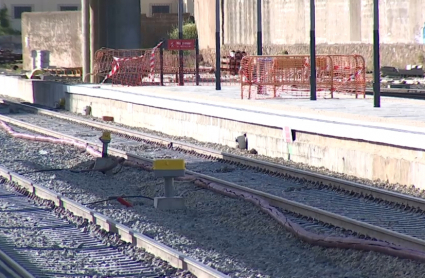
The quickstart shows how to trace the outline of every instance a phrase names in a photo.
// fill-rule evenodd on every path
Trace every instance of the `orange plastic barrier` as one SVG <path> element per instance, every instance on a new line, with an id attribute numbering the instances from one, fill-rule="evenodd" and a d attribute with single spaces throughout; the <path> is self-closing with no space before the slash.
<path id="1" fill-rule="evenodd" d="M 152 74 L 154 78 L 155 82 L 159 82 L 161 71 L 161 62 L 160 49 L 155 49 L 154 54 L 154 59 L 153 70 L 151 67 L 150 60 L 153 49 L 141 49 L 121 50 L 102 48 L 95 53 L 94 69 L 91 75 L 96 75 L 98 83 L 106 79 L 115 84 L 130 86 L 139 86 L 145 84 L 152 84 Z M 162 57 L 162 74 L 170 76 L 174 82 L 178 82 L 179 64 L 179 60 L 178 51 L 170 51 L 164 50 Z M 183 71 L 185 75 L 189 74 L 194 75 L 196 72 L 196 59 L 202 61 L 202 57 L 197 57 L 195 51 L 184 51 L 183 60 Z M 211 67 L 199 66 L 199 73 L 213 73 L 215 69 Z"/>
<path id="2" fill-rule="evenodd" d="M 285 55 L 283 56 L 247 56 L 242 59 L 240 72 L 241 84 L 241 98 L 254 99 L 272 98 L 281 97 L 285 95 L 292 96 L 309 96 L 310 86 L 310 59 L 309 55 Z M 318 97 L 329 95 L 333 97 L 334 92 L 338 92 L 356 94 L 356 99 L 360 93 L 365 97 L 366 80 L 365 77 L 365 62 L 363 57 L 356 55 L 317 55 L 316 59 L 317 93 Z"/>
<path id="3" fill-rule="evenodd" d="M 92 74 L 94 75 L 101 81 L 108 79 L 114 84 L 130 86 L 137 86 L 142 84 L 143 78 L 147 78 L 149 74 L 149 67 L 150 49 L 140 49 L 120 50 L 103 48 L 95 52 L 95 57 L 94 66 Z"/>

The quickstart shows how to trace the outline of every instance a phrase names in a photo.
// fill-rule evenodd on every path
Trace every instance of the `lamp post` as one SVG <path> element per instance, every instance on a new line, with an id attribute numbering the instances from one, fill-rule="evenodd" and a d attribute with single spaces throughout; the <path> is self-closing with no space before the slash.
<path id="1" fill-rule="evenodd" d="M 215 73 L 216 85 L 216 90 L 221 90 L 221 70 L 220 66 L 221 51 L 220 46 L 221 48 L 220 35 L 220 0 L 216 0 L 216 12 L 215 16 L 216 22 L 216 69 Z"/>
<path id="2" fill-rule="evenodd" d="M 315 0 L 310 0 L 310 65 L 311 69 L 310 76 L 310 100 L 315 100 L 317 99 L 316 94 L 316 48 L 315 27 Z"/>
<path id="3" fill-rule="evenodd" d="M 373 39 L 373 44 L 374 66 L 374 81 L 373 85 L 374 99 L 374 107 L 380 108 L 380 60 L 379 37 L 379 2 L 378 0 L 374 0 L 373 3 L 374 22 Z"/>
<path id="4" fill-rule="evenodd" d="M 180 40 L 183 39 L 183 0 L 179 0 L 178 7 L 178 24 L 179 38 Z M 183 86 L 184 84 L 184 75 L 183 66 L 184 68 L 183 61 L 183 50 L 179 50 L 179 86 Z"/>
<path id="5" fill-rule="evenodd" d="M 257 0 L 257 55 L 262 55 L 262 44 L 263 46 L 262 37 L 262 0 Z"/>

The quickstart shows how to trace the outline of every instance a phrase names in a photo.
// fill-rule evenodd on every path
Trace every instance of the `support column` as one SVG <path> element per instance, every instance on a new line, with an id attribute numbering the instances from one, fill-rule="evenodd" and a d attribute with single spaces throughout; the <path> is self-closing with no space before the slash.
<path id="1" fill-rule="evenodd" d="M 90 73 L 94 73 L 95 52 L 100 48 L 99 45 L 99 10 L 99 0 L 90 0 Z M 90 82 L 93 83 L 97 83 L 99 82 L 99 78 L 91 74 L 90 78 Z"/>
<path id="2" fill-rule="evenodd" d="M 89 0 L 81 0 L 81 4 L 82 10 L 81 8 L 82 18 L 82 79 L 84 80 L 85 76 L 90 72 L 90 24 L 89 17 L 90 13 L 89 8 Z"/>
<path id="3" fill-rule="evenodd" d="M 106 5 L 107 13 L 106 22 L 104 27 L 107 29 L 107 47 L 117 49 L 141 49 L 141 13 L 140 0 L 108 0 Z"/>

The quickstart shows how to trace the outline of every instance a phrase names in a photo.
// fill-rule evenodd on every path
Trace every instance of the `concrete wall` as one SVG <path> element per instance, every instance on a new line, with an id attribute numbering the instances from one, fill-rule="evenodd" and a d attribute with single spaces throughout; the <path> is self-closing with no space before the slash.
<path id="1" fill-rule="evenodd" d="M 37 50 L 46 50 L 50 51 L 50 66 L 63 67 L 76 67 L 81 66 L 82 55 L 81 50 L 82 31 L 81 26 L 81 12 L 77 11 L 73 12 L 44 12 L 40 13 L 36 12 L 28 13 L 23 14 L 22 23 L 23 68 L 28 71 L 32 66 L 32 51 Z"/>
<path id="2" fill-rule="evenodd" d="M 215 25 L 216 27 L 215 20 L 215 1 L 195 0 L 194 9 L 194 15 L 197 28 L 200 49 L 215 48 L 215 34 L 216 30 Z"/>
<path id="3" fill-rule="evenodd" d="M 342 53 L 359 53 L 365 55 L 369 61 L 371 45 L 373 41 L 373 0 L 316 0 L 316 39 L 320 53 Z M 424 48 L 417 45 L 423 42 L 422 34 L 425 21 L 425 0 L 380 0 L 380 32 L 384 64 L 393 64 L 393 62 L 384 58 L 396 55 L 394 65 L 404 66 L 419 55 L 421 51 L 425 52 Z M 264 52 L 268 54 L 275 54 L 284 49 L 288 49 L 290 53 L 308 53 L 310 22 L 310 0 L 263 0 L 263 42 L 265 47 Z M 222 43 L 234 49 L 239 48 L 252 49 L 254 55 L 257 29 L 256 1 L 223 0 L 222 29 L 224 33 Z M 215 1 L 207 1 L 195 0 L 195 18 L 203 18 L 196 22 L 198 30 L 201 49 L 215 48 Z"/>
<path id="4" fill-rule="evenodd" d="M 26 71 L 32 68 L 32 50 L 46 50 L 50 51 L 50 65 L 58 67 L 79 67 L 82 65 L 81 42 L 82 37 L 81 22 L 81 12 L 60 12 L 34 13 L 24 13 L 23 18 L 22 41 L 22 49 L 24 62 L 23 66 Z M 156 45 L 161 38 L 166 37 L 173 28 L 178 23 L 177 14 L 159 14 L 152 17 L 141 15 L 141 27 L 142 47 L 146 48 L 150 48 Z M 113 48 L 124 48 L 114 43 L 118 41 L 124 42 L 122 37 L 119 36 L 119 30 L 111 29 L 107 34 L 110 39 L 106 42 L 106 46 Z M 184 18 L 188 19 L 190 15 L 185 13 Z M 130 39 L 137 43 L 132 35 Z M 115 31 L 116 36 L 112 36 Z M 128 31 L 123 33 L 129 34 Z M 127 23 L 123 22 L 124 26 Z"/>
<path id="5" fill-rule="evenodd" d="M 316 37 L 317 43 L 373 43 L 373 0 L 316 0 Z M 263 39 L 266 44 L 292 44 L 309 43 L 310 17 L 310 0 L 263 0 Z M 380 34 L 382 43 L 422 43 L 422 32 L 425 22 L 425 0 L 380 0 Z M 257 30 L 256 1 L 224 0 L 224 44 L 250 44 L 255 43 Z"/>

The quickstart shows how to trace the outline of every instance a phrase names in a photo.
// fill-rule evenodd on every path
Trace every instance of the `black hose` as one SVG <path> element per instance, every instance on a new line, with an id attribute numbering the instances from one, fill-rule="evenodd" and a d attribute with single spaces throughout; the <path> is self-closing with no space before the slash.
<path id="1" fill-rule="evenodd" d="M 88 205 L 100 203 L 113 200 L 117 200 L 119 198 L 143 198 L 148 199 L 153 201 L 154 199 L 150 197 L 141 195 L 130 196 L 126 196 L 122 195 L 124 196 L 113 196 L 109 197 L 106 199 L 98 201 L 82 204 L 84 205 Z"/>

